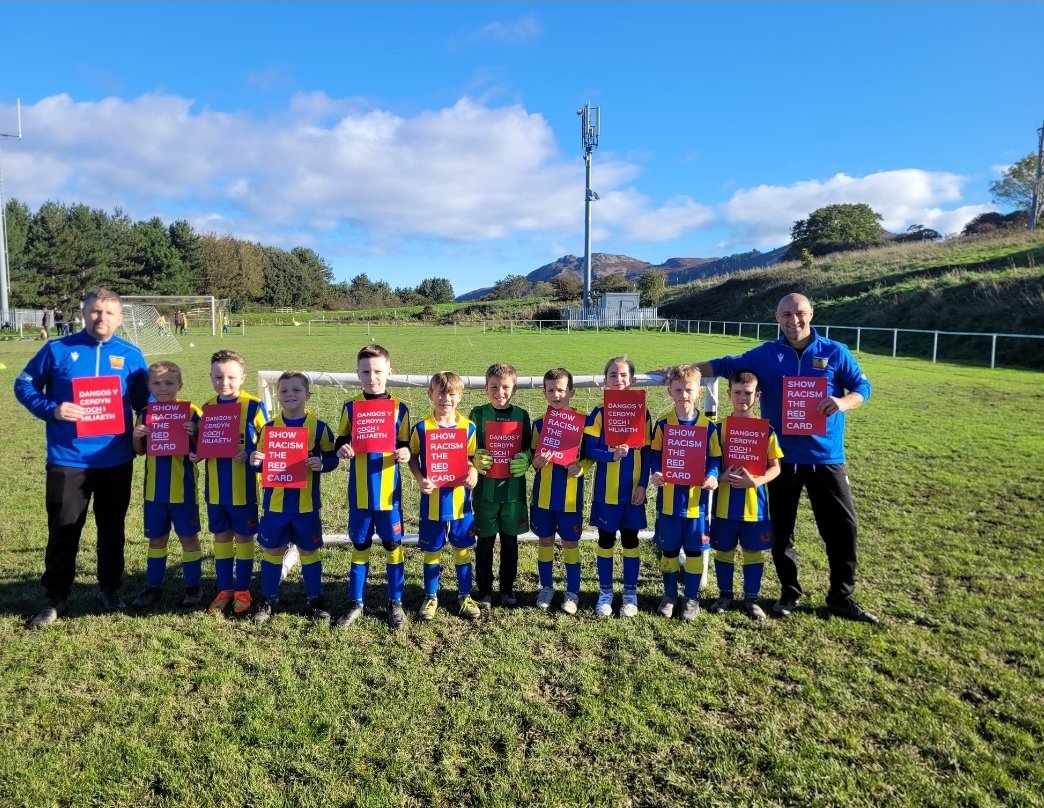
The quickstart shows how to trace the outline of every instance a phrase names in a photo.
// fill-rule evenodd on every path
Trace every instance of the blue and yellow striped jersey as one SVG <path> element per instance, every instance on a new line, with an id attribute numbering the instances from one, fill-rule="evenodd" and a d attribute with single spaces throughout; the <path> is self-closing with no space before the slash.
<path id="1" fill-rule="evenodd" d="M 144 500 L 148 502 L 157 502 L 175 504 L 195 504 L 197 500 L 197 484 L 194 464 L 186 456 L 155 456 L 145 455 Z M 191 404 L 190 420 L 198 426 L 201 414 L 199 406 Z M 136 425 L 144 424 L 144 411 L 136 417 Z"/>
<path id="2" fill-rule="evenodd" d="M 257 471 L 246 462 L 237 462 L 230 459 L 206 459 L 205 464 L 205 494 L 207 504 L 236 505 L 256 504 L 258 500 L 258 488 Z M 258 448 L 260 433 L 268 419 L 264 403 L 257 397 L 242 391 L 235 400 L 240 404 L 240 433 L 239 440 L 240 450 L 250 454 Z M 230 403 L 234 400 L 224 400 L 215 395 L 205 404 Z"/>
<path id="3" fill-rule="evenodd" d="M 747 522 L 768 520 L 770 518 L 767 486 L 763 485 L 753 488 L 746 488 L 734 490 L 726 483 L 721 483 L 715 494 L 714 517 Z M 767 458 L 781 460 L 783 454 L 777 440 L 775 431 L 770 427 L 767 450 Z M 724 455 L 724 447 L 720 445 L 721 426 L 717 430 L 719 438 L 712 446 L 712 452 L 716 451 L 719 458 Z"/>
<path id="4" fill-rule="evenodd" d="M 329 426 L 306 409 L 304 418 L 286 419 L 281 413 L 265 425 L 265 427 L 304 426 L 308 429 L 310 450 L 310 455 L 320 457 L 323 462 L 322 472 L 314 471 L 306 475 L 306 485 L 302 488 L 264 488 L 263 501 L 264 512 L 285 513 L 303 513 L 318 512 L 321 506 L 320 491 L 320 474 L 335 469 L 339 462 L 336 453 L 333 433 Z M 263 432 L 259 444 L 263 447 Z"/>
<path id="5" fill-rule="evenodd" d="M 348 502 L 350 508 L 389 511 L 395 506 L 401 507 L 401 472 L 394 453 L 372 453 L 357 454 L 350 460 L 348 486 Z M 407 446 L 410 438 L 409 414 L 406 404 L 389 396 L 395 407 L 396 415 L 395 430 L 397 446 Z M 343 404 L 337 435 L 339 444 L 350 443 L 354 416 L 354 403 L 370 399 L 360 396 Z"/>
<path id="6" fill-rule="evenodd" d="M 657 511 L 666 515 L 688 518 L 708 517 L 707 507 L 710 494 L 699 485 L 687 486 L 667 483 L 657 490 Z M 717 449 L 718 431 L 715 426 L 705 414 L 701 414 L 694 420 L 684 421 L 678 418 L 676 411 L 672 408 L 665 417 L 658 420 L 654 428 L 650 449 L 650 472 L 662 471 L 663 436 L 665 424 L 708 426 L 706 473 L 716 476 L 719 469 L 721 452 Z"/>
<path id="7" fill-rule="evenodd" d="M 646 487 L 648 480 L 648 465 L 644 456 L 650 440 L 651 420 L 646 410 L 645 449 L 632 448 L 622 460 L 613 460 L 613 454 L 605 442 L 603 419 L 603 407 L 598 406 L 588 415 L 583 446 L 584 456 L 595 462 L 595 474 L 592 502 L 613 505 L 630 504 L 634 492 L 639 486 Z"/>
<path id="8" fill-rule="evenodd" d="M 420 518 L 434 521 L 450 521 L 462 518 L 465 514 L 472 513 L 472 504 L 471 491 L 460 485 L 455 487 L 438 489 L 432 494 L 421 494 L 420 509 Z M 411 432 L 409 448 L 412 454 L 417 460 L 421 473 L 426 476 L 425 435 L 429 432 L 441 429 L 467 429 L 467 453 L 469 458 L 473 457 L 477 448 L 476 428 L 473 422 L 456 412 L 455 425 L 439 427 L 432 415 L 414 425 Z"/>
<path id="9" fill-rule="evenodd" d="M 542 509 L 564 513 L 575 513 L 581 510 L 583 503 L 583 474 L 579 477 L 570 477 L 567 472 L 567 467 L 550 463 L 535 472 L 532 500 L 533 505 Z M 544 418 L 540 417 L 534 421 L 531 448 L 534 455 L 539 444 Z M 582 450 L 577 461 L 584 472 L 592 465 L 590 460 L 582 459 Z"/>

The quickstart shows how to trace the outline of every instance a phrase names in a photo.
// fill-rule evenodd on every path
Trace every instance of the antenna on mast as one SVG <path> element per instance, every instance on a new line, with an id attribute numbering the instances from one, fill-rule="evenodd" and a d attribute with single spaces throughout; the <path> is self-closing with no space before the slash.
<path id="1" fill-rule="evenodd" d="M 591 189 L 592 167 L 592 152 L 599 146 L 600 126 L 600 107 L 592 107 L 589 102 L 576 113 L 581 117 L 581 140 L 586 169 L 585 204 L 585 247 L 583 301 L 584 317 L 586 318 L 590 303 L 592 276 L 591 233 L 592 213 L 591 203 L 599 199 L 598 194 Z"/>

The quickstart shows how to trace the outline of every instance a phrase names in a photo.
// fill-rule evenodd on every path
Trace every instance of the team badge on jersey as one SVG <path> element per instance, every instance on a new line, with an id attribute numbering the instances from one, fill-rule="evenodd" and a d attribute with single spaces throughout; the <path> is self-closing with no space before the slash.
<path id="1" fill-rule="evenodd" d="M 125 360 L 123 356 L 110 356 L 109 360 L 110 362 L 110 367 L 113 369 L 122 369 L 124 366 Z"/>
<path id="2" fill-rule="evenodd" d="M 826 369 L 828 365 L 828 358 L 813 358 L 812 364 L 815 369 Z"/>

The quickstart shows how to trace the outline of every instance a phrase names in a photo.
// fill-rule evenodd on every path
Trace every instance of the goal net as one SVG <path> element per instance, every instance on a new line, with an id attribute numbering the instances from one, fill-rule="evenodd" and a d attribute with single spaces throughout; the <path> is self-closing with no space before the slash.
<path id="1" fill-rule="evenodd" d="M 123 306 L 123 323 L 118 331 L 119 335 L 138 346 L 146 356 L 160 354 L 180 352 L 182 348 L 173 334 L 172 326 L 164 316 L 160 314 L 156 307 L 151 305 L 129 304 L 125 302 Z"/>
<path id="2" fill-rule="evenodd" d="M 188 335 L 194 330 L 202 329 L 215 336 L 219 333 L 224 317 L 228 312 L 228 301 L 218 299 L 212 295 L 121 295 L 125 304 L 153 306 L 170 325 L 173 335 Z"/>
<path id="3" fill-rule="evenodd" d="M 312 396 L 308 407 L 336 432 L 343 402 L 360 395 L 361 387 L 357 374 L 310 371 L 304 374 L 310 379 Z M 333 543 L 346 542 L 347 484 L 341 476 L 346 469 L 344 463 L 334 474 L 340 482 L 322 486 L 324 540 Z M 394 396 L 405 403 L 409 409 L 411 424 L 429 415 L 432 407 L 426 393 L 431 376 L 410 374 L 389 376 L 388 387 Z M 543 416 L 547 409 L 542 376 L 518 376 L 512 402 L 527 410 L 533 420 Z M 604 377 L 600 375 L 574 376 L 575 395 L 572 401 L 573 408 L 586 413 L 603 403 Z M 412 474 L 404 469 L 402 499 L 407 532 L 406 543 L 416 542 L 420 493 Z M 661 378 L 637 374 L 633 386 L 647 388 L 647 409 L 657 419 L 672 406 Z M 487 403 L 484 376 L 463 376 L 465 391 L 459 410 L 465 417 L 473 407 Z M 257 373 L 259 394 L 272 417 L 278 410 L 277 381 L 282 371 L 262 370 Z M 718 394 L 717 378 L 703 380 L 702 409 L 714 418 L 717 412 Z M 584 513 L 589 514 L 593 485 L 589 483 L 584 486 Z M 655 496 L 647 504 L 647 521 L 651 528 L 655 523 Z M 527 484 L 531 491 L 534 471 L 529 469 Z M 650 529 L 639 534 L 646 539 L 652 538 Z M 519 538 L 531 540 L 537 538 L 530 533 Z M 593 530 L 583 538 L 597 538 Z M 706 573 L 707 557 L 704 553 L 704 569 Z"/>

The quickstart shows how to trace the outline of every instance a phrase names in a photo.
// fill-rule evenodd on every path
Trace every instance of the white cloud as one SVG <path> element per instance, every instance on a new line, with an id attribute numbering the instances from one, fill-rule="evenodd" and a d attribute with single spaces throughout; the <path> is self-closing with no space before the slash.
<path id="1" fill-rule="evenodd" d="M 786 186 L 763 185 L 738 191 L 718 208 L 723 222 L 731 228 L 732 234 L 727 243 L 728 247 L 774 247 L 788 243 L 793 222 L 806 218 L 813 211 L 826 205 L 842 203 L 865 203 L 882 215 L 882 226 L 894 232 L 903 232 L 910 224 L 923 224 L 947 233 L 959 228 L 985 207 L 971 206 L 945 212 L 939 205 L 960 201 L 966 178 L 949 172 L 931 172 L 918 169 L 899 169 L 855 177 L 841 173 L 824 181 L 810 180 Z M 932 225 L 933 220 L 945 225 L 945 230 Z"/>
<path id="2" fill-rule="evenodd" d="M 539 18 L 534 14 L 530 13 L 512 20 L 494 20 L 467 34 L 462 40 L 467 43 L 489 43 L 514 46 L 526 45 L 539 40 L 543 32 Z"/>

